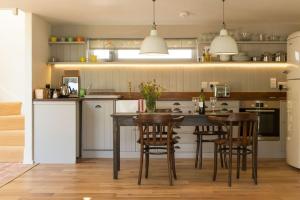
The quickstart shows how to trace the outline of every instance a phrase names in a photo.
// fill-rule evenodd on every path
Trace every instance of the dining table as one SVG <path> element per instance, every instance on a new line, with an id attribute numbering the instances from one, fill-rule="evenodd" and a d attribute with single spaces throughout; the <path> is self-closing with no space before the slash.
<path id="1" fill-rule="evenodd" d="M 113 179 L 118 179 L 118 173 L 120 170 L 121 165 L 120 160 L 120 127 L 123 126 L 136 126 L 135 122 L 134 121 L 134 117 L 139 115 L 139 113 L 127 113 L 121 112 L 123 113 L 114 113 L 110 116 L 113 118 Z M 192 113 L 191 112 L 187 113 L 175 113 L 173 112 L 169 113 L 154 113 L 157 114 L 170 114 L 175 117 L 184 116 L 184 120 L 177 125 L 184 126 L 193 126 L 208 125 L 212 123 L 209 119 L 209 116 L 224 117 L 225 117 L 229 116 L 230 112 L 208 112 L 204 114 Z"/>

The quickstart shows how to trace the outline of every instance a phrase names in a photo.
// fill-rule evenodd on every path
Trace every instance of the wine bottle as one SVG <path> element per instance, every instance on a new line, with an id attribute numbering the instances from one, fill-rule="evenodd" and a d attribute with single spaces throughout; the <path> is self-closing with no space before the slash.
<path id="1" fill-rule="evenodd" d="M 201 89 L 201 92 L 199 96 L 199 114 L 205 114 L 205 97 L 203 89 Z"/>

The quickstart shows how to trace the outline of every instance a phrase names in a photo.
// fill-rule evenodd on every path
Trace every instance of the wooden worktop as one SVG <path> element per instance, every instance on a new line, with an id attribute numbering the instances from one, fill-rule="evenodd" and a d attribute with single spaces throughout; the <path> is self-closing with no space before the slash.
<path id="1" fill-rule="evenodd" d="M 242 101 L 251 100 L 256 101 L 254 100 L 273 101 L 286 100 L 286 92 L 231 92 L 230 97 L 226 98 L 217 98 L 220 100 L 237 100 Z M 192 99 L 192 97 L 197 97 L 201 94 L 198 92 L 164 92 L 158 100 L 161 101 L 188 101 Z M 122 96 L 121 100 L 130 100 L 141 99 L 142 97 L 139 92 L 131 92 L 133 93 L 125 92 L 111 92 L 107 93 L 100 93 L 102 94 L 109 95 L 113 94 L 116 95 L 120 95 Z M 87 98 L 58 98 L 56 99 L 34 99 L 34 101 L 72 101 L 93 100 L 97 100 L 102 98 L 85 99 Z M 209 99 L 213 94 L 210 92 L 205 92 L 206 99 Z M 113 100 L 111 99 L 104 99 L 107 100 Z M 115 100 L 117 99 L 112 99 Z"/>

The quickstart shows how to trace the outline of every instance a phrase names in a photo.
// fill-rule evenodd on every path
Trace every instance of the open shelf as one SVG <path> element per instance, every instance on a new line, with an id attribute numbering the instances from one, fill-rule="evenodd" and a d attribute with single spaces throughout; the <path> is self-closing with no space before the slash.
<path id="1" fill-rule="evenodd" d="M 287 44 L 287 41 L 236 41 L 238 45 L 239 44 L 284 44 L 282 45 Z M 212 42 L 210 41 L 199 41 L 198 44 L 209 44 Z"/>
<path id="2" fill-rule="evenodd" d="M 49 45 L 58 45 L 63 44 L 67 45 L 65 44 L 78 45 L 83 45 L 87 43 L 85 41 L 77 42 L 76 41 L 72 42 L 66 42 L 68 41 L 64 42 L 48 42 Z"/>
<path id="3" fill-rule="evenodd" d="M 247 68 L 257 68 L 255 67 L 264 68 L 284 68 L 288 66 L 288 63 L 284 62 L 209 62 L 205 63 L 187 62 L 180 63 L 156 62 L 151 63 L 143 62 L 98 62 L 94 63 L 90 62 L 91 63 L 73 62 L 50 62 L 47 64 L 57 68 L 101 68 L 101 67 L 105 68 L 109 67 L 114 68 L 123 67 L 144 68 L 142 67 L 149 68 L 167 68 L 171 67 L 172 68 L 176 67 L 181 68 L 191 68 L 212 67 L 210 68 L 219 67 L 224 67 Z"/>

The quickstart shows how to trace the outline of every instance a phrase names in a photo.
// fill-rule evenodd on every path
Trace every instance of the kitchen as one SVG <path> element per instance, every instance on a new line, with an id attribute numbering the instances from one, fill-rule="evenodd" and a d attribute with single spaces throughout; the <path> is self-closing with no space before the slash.
<path id="1" fill-rule="evenodd" d="M 109 8 L 113 6 L 114 10 L 100 12 L 101 17 L 89 16 L 80 17 L 71 13 L 64 17 L 62 13 L 63 9 L 58 7 L 57 11 L 45 12 L 45 16 L 32 15 L 33 34 L 32 87 L 32 161 L 43 166 L 49 164 L 74 164 L 79 165 L 85 161 L 110 163 L 107 177 L 111 181 L 117 178 L 125 184 L 126 173 L 133 173 L 128 180 L 132 184 L 136 184 L 138 165 L 140 159 L 139 128 L 130 122 L 122 123 L 130 118 L 121 117 L 131 112 L 137 114 L 149 109 L 141 90 L 141 83 L 152 81 L 161 87 L 161 94 L 155 102 L 155 110 L 166 109 L 171 110 L 173 114 L 185 116 L 185 120 L 176 131 L 179 138 L 175 155 L 179 162 L 178 180 L 174 181 L 174 187 L 181 184 L 184 169 L 188 165 L 190 170 L 196 170 L 193 163 L 198 157 L 197 137 L 195 132 L 197 124 L 185 125 L 192 115 L 198 117 L 200 96 L 204 95 L 207 114 L 213 109 L 212 113 L 255 113 L 258 117 L 258 152 L 259 168 L 280 163 L 281 167 L 288 156 L 288 164 L 297 168 L 297 153 L 290 153 L 297 147 L 296 138 L 291 145 L 287 145 L 288 127 L 297 125 L 288 122 L 288 114 L 296 116 L 287 102 L 287 97 L 296 98 L 296 93 L 290 94 L 294 89 L 289 81 L 293 64 L 298 62 L 294 55 L 298 47 L 289 47 L 297 35 L 290 35 L 300 30 L 300 25 L 294 16 L 286 14 L 289 21 L 280 15 L 266 13 L 253 9 L 253 13 L 264 14 L 266 22 L 261 23 L 261 17 L 244 15 L 242 10 L 247 10 L 247 6 L 239 5 L 236 0 L 217 0 L 212 3 L 205 0 L 199 2 L 191 0 L 186 6 L 180 1 L 176 1 L 173 11 L 166 0 L 146 1 L 137 4 L 147 12 L 145 14 L 128 7 L 132 0 L 123 3 L 101 1 L 97 2 L 93 1 L 86 6 L 95 11 L 97 6 Z M 152 56 L 139 54 L 145 37 L 149 35 L 152 21 L 157 28 L 158 35 L 166 42 L 169 54 L 165 57 L 158 55 Z M 237 45 L 238 52 L 230 55 L 212 52 L 212 41 L 218 37 L 224 21 L 229 35 Z M 214 152 L 214 145 L 204 141 L 201 153 L 201 164 L 196 164 L 198 168 L 203 168 L 207 174 L 203 176 L 210 182 Z M 150 163 L 154 176 L 147 179 L 143 178 L 141 188 L 156 180 L 155 170 L 166 169 L 166 165 L 161 164 L 157 167 L 151 163 L 165 159 L 165 155 L 150 157 Z M 168 178 L 163 170 L 159 185 L 166 187 Z M 226 185 L 227 178 L 220 173 L 215 183 Z M 21 5 L 38 13 L 38 7 L 44 7 L 39 4 L 35 6 Z M 265 174 L 259 173 L 258 187 L 264 184 L 263 178 Z M 273 4 L 273 9 L 278 11 L 283 3 L 279 1 Z M 117 13 L 124 13 L 125 9 L 128 16 L 120 20 Z M 233 178 L 232 187 L 244 187 Z M 252 183 L 249 177 L 242 182 Z M 129 166 L 137 169 L 128 172 Z M 297 5 L 297 1 L 292 1 L 291 5 Z M 209 9 L 215 14 L 210 14 L 205 8 Z M 53 15 L 61 16 L 54 20 Z M 273 18 L 280 22 L 274 24 Z M 164 12 L 167 7 L 172 11 Z M 141 20 L 133 15 L 142 16 Z M 255 4 L 247 2 L 249 7 Z M 238 133 L 238 128 L 234 128 L 234 132 Z M 295 192 L 294 198 L 300 194 Z M 117 165 L 122 170 L 116 170 Z"/>

